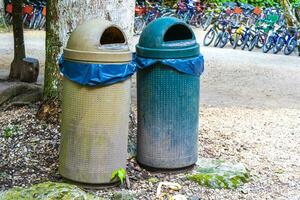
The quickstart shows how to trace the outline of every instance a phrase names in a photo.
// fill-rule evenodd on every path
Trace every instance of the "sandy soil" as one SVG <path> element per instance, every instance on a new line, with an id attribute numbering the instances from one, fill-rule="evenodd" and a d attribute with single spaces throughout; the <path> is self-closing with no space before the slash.
<path id="1" fill-rule="evenodd" d="M 229 47 L 222 49 L 201 46 L 201 51 L 205 57 L 205 71 L 202 76 L 201 84 L 201 119 L 199 156 L 215 158 L 241 162 L 245 164 L 255 178 L 251 183 L 247 184 L 238 190 L 213 190 L 202 188 L 198 189 L 194 184 L 184 187 L 184 193 L 189 197 L 197 195 L 204 199 L 300 199 L 300 118 L 300 58 L 295 55 L 289 56 L 268 54 L 264 54 L 259 51 L 252 52 L 237 50 L 233 50 Z M 25 32 L 27 55 L 39 58 L 42 64 L 44 60 L 44 32 Z M 12 34 L 0 34 L 0 69 L 5 70 L 12 59 L 13 45 Z M 155 192 L 156 185 L 148 186 L 145 180 L 137 183 L 137 188 L 131 190 Z M 196 30 L 197 37 L 200 42 L 204 34 Z M 146 184 L 145 188 L 139 188 L 139 183 Z M 161 180 L 174 180 L 174 178 L 162 178 Z M 134 108 L 136 98 L 133 96 Z"/>

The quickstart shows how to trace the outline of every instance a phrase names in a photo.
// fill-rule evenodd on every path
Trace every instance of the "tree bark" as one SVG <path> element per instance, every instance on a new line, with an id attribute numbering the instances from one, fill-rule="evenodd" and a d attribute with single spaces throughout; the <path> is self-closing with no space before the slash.
<path id="1" fill-rule="evenodd" d="M 126 34 L 130 43 L 131 43 L 133 34 L 134 12 L 135 0 L 63 0 L 65 1 L 57 0 L 48 0 L 48 6 L 46 36 L 46 60 L 44 92 L 44 99 L 54 98 L 59 95 L 60 85 L 60 78 L 58 64 L 58 60 L 62 53 L 63 47 L 65 46 L 71 32 L 75 29 L 78 24 L 93 18 L 106 19 L 120 26 Z"/>
<path id="2" fill-rule="evenodd" d="M 23 35 L 22 11 L 23 0 L 14 0 L 12 1 L 13 5 L 13 25 L 14 45 L 14 59 L 11 65 L 10 73 L 9 75 L 9 79 L 17 79 L 17 81 L 20 77 L 21 70 L 22 68 L 23 58 L 25 58 L 24 33 Z"/>
<path id="3" fill-rule="evenodd" d="M 59 25 L 58 23 L 59 19 L 58 0 L 48 0 L 47 3 L 46 26 L 46 54 L 45 67 L 44 90 L 44 95 L 43 95 L 45 100 L 58 97 L 60 85 L 60 80 L 58 64 L 58 59 L 61 53 L 62 44 L 60 38 Z"/>
<path id="4" fill-rule="evenodd" d="M 284 9 L 284 12 L 285 18 L 287 21 L 288 26 L 293 27 L 300 27 L 300 22 L 298 18 L 297 20 L 297 18 L 291 7 L 291 5 L 289 1 L 290 0 L 280 0 L 280 3 Z"/>

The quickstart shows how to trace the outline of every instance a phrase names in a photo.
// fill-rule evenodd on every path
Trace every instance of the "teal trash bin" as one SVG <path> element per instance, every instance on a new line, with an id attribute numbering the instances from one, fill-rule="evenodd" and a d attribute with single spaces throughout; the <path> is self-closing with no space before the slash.
<path id="1" fill-rule="evenodd" d="M 138 113 L 137 160 L 141 165 L 152 168 L 167 169 L 175 169 L 187 167 L 196 163 L 198 156 L 198 134 L 199 106 L 200 76 L 203 71 L 203 57 L 200 53 L 199 49 L 199 45 L 196 41 L 195 35 L 189 26 L 181 20 L 174 18 L 160 18 L 147 26 L 142 33 L 136 48 L 136 62 L 139 68 L 137 75 L 137 109 Z"/>

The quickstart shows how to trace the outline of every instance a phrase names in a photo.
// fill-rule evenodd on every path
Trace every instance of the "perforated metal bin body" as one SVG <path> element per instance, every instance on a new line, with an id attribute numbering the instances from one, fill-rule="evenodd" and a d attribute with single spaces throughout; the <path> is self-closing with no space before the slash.
<path id="1" fill-rule="evenodd" d="M 62 120 L 61 129 L 62 135 L 60 147 L 59 162 L 59 171 L 62 176 L 68 179 L 78 182 L 92 184 L 106 184 L 111 182 L 110 178 L 114 170 L 121 168 L 126 168 L 128 127 L 130 107 L 130 95 L 131 79 L 109 85 L 92 87 L 80 85 L 63 77 L 62 106 Z M 113 38 L 124 37 L 124 43 L 126 39 L 123 33 L 117 27 L 106 21 L 93 20 L 78 27 L 72 34 L 64 53 L 65 58 L 76 62 L 93 63 L 106 63 L 113 64 L 128 63 L 131 59 L 131 54 L 129 50 L 115 51 L 102 50 L 99 47 L 99 41 L 109 44 L 114 42 L 111 38 L 107 43 L 102 39 L 109 34 Z M 119 42 L 123 40 L 115 40 Z"/>
<path id="2" fill-rule="evenodd" d="M 198 156 L 198 132 L 200 88 L 200 77 L 182 73 L 170 67 L 157 62 L 153 66 L 137 71 L 138 133 L 138 142 L 137 159 L 139 163 L 147 167 L 165 169 L 174 169 L 187 167 L 196 163 Z M 184 22 L 171 18 L 165 18 L 153 22 L 146 27 L 144 34 L 142 33 L 137 49 L 137 55 L 144 58 L 165 59 L 172 59 L 187 58 L 199 55 L 199 48 L 192 31 Z M 151 43 L 149 42 L 155 38 L 155 42 Z"/>

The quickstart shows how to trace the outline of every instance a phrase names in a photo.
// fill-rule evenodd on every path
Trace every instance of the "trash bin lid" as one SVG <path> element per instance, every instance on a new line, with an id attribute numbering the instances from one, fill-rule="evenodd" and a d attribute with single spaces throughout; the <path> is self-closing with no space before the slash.
<path id="1" fill-rule="evenodd" d="M 117 26 L 108 21 L 96 19 L 94 19 L 80 25 L 72 32 L 67 44 L 66 48 L 64 48 L 64 58 L 67 60 L 81 61 L 101 63 L 118 62 L 126 62 L 131 61 L 132 57 L 128 44 L 127 39 L 123 31 Z"/>
<path id="2" fill-rule="evenodd" d="M 196 40 L 195 36 L 191 28 L 184 22 L 176 18 L 168 17 L 164 17 L 156 20 L 152 22 L 145 28 L 140 37 L 139 42 L 136 46 L 136 52 L 138 56 L 148 58 L 182 58 L 193 57 L 199 55 L 199 45 Z"/>

